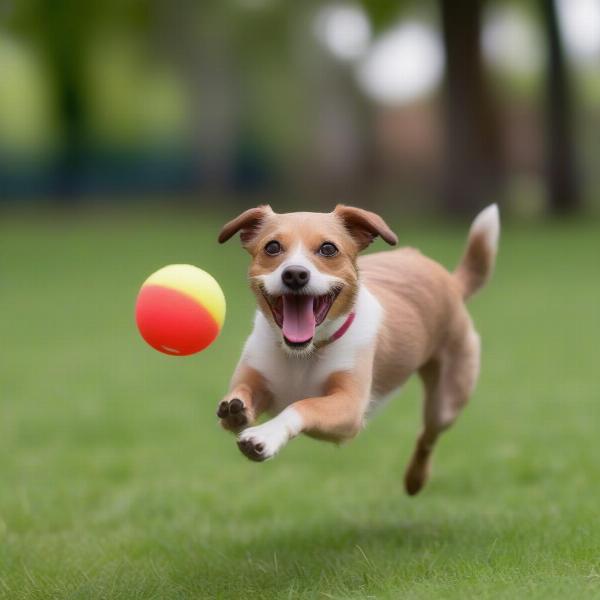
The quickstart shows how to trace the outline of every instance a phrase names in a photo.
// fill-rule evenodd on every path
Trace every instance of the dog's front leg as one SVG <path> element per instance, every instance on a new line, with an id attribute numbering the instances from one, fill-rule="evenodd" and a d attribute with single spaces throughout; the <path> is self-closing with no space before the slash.
<path id="1" fill-rule="evenodd" d="M 242 361 L 238 366 L 233 376 L 230 386 L 230 390 L 219 404 L 217 410 L 217 415 L 223 428 L 236 433 L 245 427 L 254 423 L 258 416 L 267 409 L 270 397 L 267 389 L 265 380 L 261 373 L 246 364 Z"/>
<path id="2" fill-rule="evenodd" d="M 290 440 L 302 432 L 318 438 L 336 442 L 342 442 L 355 436 L 362 427 L 364 414 L 368 401 L 370 382 L 350 372 L 339 372 L 331 375 L 325 384 L 325 392 L 323 396 L 308 398 L 293 403 L 272 419 L 263 424 L 246 429 L 239 435 L 238 446 L 247 457 L 255 461 L 263 461 L 272 457 Z"/>

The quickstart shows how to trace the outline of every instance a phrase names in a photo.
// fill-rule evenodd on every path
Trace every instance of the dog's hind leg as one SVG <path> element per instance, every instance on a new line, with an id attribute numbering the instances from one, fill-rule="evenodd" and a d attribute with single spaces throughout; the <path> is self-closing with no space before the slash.
<path id="1" fill-rule="evenodd" d="M 424 427 L 418 438 L 413 454 L 405 474 L 405 488 L 409 495 L 416 495 L 425 484 L 429 475 L 432 452 L 438 436 L 454 422 L 461 410 L 467 403 L 476 383 L 479 371 L 480 344 L 478 335 L 469 320 L 467 333 L 448 343 L 438 355 L 421 368 L 419 372 L 424 385 L 424 404 L 423 411 Z"/>

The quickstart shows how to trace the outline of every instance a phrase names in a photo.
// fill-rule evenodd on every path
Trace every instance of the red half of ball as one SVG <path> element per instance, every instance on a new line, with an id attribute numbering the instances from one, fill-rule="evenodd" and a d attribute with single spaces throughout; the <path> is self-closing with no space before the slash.
<path id="1" fill-rule="evenodd" d="M 219 327 L 212 315 L 199 303 L 185 294 L 173 289 L 156 285 L 145 285 L 141 289 L 137 299 L 136 308 L 136 320 L 139 331 L 146 342 L 158 351 L 171 355 L 183 356 L 188 355 L 201 351 L 211 344 L 219 333 Z"/>

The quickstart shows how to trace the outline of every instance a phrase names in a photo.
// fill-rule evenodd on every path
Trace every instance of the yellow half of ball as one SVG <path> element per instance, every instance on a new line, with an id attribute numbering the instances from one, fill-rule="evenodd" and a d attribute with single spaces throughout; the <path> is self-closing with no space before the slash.
<path id="1" fill-rule="evenodd" d="M 158 285 L 176 290 L 190 297 L 202 305 L 211 315 L 221 329 L 225 318 L 226 304 L 223 292 L 217 281 L 207 272 L 197 267 L 187 264 L 174 264 L 161 268 L 145 280 L 144 285 Z"/>

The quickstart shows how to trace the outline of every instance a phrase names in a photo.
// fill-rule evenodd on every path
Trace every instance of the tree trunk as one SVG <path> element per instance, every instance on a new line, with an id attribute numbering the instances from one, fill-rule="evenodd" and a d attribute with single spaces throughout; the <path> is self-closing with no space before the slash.
<path id="1" fill-rule="evenodd" d="M 42 45 L 47 66 L 55 87 L 55 106 L 61 129 L 60 145 L 55 162 L 53 192 L 58 203 L 74 202 L 80 198 L 84 192 L 84 175 L 85 155 L 87 151 L 87 133 L 86 110 L 84 94 L 84 72 L 83 55 L 85 47 L 83 35 L 72 13 L 72 3 L 63 0 L 50 3 L 42 3 L 43 19 L 46 24 L 42 38 Z"/>
<path id="2" fill-rule="evenodd" d="M 576 213 L 581 207 L 581 192 L 577 174 L 574 140 L 572 106 L 567 70 L 554 0 L 540 0 L 540 5 L 547 43 L 546 90 L 546 103 L 547 153 L 546 160 L 548 196 L 548 208 L 552 215 L 563 215 Z"/>
<path id="3" fill-rule="evenodd" d="M 77 65 L 63 63 L 57 70 L 55 78 L 58 90 L 57 107 L 63 130 L 61 146 L 56 165 L 55 193 L 59 202 L 74 201 L 78 200 L 84 192 L 83 172 L 87 147 L 87 142 L 84 101 L 80 83 L 81 74 L 77 72 Z"/>
<path id="4" fill-rule="evenodd" d="M 483 5 L 483 0 L 440 0 L 443 34 L 446 57 L 444 106 L 445 118 L 445 148 L 442 197 L 444 209 L 449 214 L 471 216 L 481 208 L 497 198 L 501 190 L 505 172 L 502 147 L 497 116 L 485 79 L 480 46 L 480 27 Z"/>

